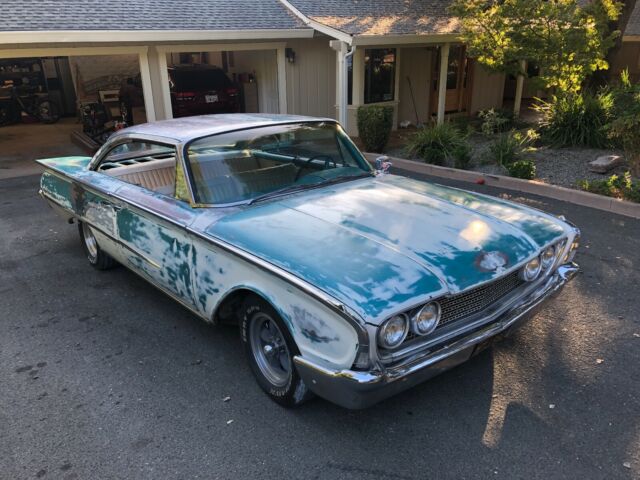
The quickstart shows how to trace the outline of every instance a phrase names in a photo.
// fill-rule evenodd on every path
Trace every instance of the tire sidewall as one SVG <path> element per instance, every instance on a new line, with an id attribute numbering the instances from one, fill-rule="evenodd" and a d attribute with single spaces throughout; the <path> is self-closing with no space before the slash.
<path id="1" fill-rule="evenodd" d="M 297 372 L 292 358 L 300 353 L 288 329 L 275 309 L 260 297 L 251 297 L 242 306 L 240 314 L 240 327 L 241 341 L 253 373 L 260 387 L 277 403 L 287 406 L 294 406 L 304 401 L 304 395 L 299 395 L 296 399 L 296 392 L 306 388 Z M 286 385 L 280 387 L 272 384 L 263 374 L 256 362 L 253 353 L 249 336 L 252 317 L 259 313 L 266 314 L 276 323 L 285 339 L 289 351 L 292 370 Z"/>

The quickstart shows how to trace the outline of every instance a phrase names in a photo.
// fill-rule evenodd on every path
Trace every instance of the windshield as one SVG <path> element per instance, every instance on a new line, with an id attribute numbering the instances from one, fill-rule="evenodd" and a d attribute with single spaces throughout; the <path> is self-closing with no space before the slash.
<path id="1" fill-rule="evenodd" d="M 186 154 L 193 181 L 194 195 L 198 203 L 211 204 L 229 204 L 255 201 L 271 194 L 313 187 L 324 184 L 353 179 L 372 174 L 371 168 L 348 137 L 337 124 L 324 122 L 313 122 L 262 127 L 209 136 L 195 141 L 188 146 Z"/>

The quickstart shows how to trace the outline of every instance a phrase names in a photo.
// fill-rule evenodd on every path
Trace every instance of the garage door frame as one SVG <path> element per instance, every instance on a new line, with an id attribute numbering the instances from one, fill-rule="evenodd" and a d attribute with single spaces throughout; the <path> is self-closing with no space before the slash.
<path id="1" fill-rule="evenodd" d="M 156 110 L 153 101 L 148 53 L 148 47 L 144 46 L 123 46 L 121 47 L 59 47 L 0 49 L 0 59 L 42 57 L 69 56 L 67 57 L 80 56 L 119 55 L 134 54 L 138 54 L 146 116 L 148 121 L 156 121 Z"/>
<path id="2" fill-rule="evenodd" d="M 276 50 L 276 55 L 278 86 L 278 99 L 279 113 L 283 114 L 287 114 L 287 97 L 286 68 L 285 42 L 271 42 L 269 43 L 253 43 L 231 44 L 211 43 L 194 45 L 186 44 L 160 45 L 156 46 L 159 58 L 158 59 L 161 78 L 161 87 L 165 118 L 173 118 L 172 112 L 168 73 L 167 54 L 172 53 L 207 52 L 236 51 L 263 50 Z"/>

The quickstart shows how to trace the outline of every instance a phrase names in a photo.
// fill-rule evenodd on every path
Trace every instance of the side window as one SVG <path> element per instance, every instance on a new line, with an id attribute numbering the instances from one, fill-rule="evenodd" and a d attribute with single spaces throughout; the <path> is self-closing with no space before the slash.
<path id="1" fill-rule="evenodd" d="M 173 146 L 136 140 L 115 146 L 105 155 L 98 166 L 97 171 L 149 190 L 175 197 L 176 171 L 176 152 Z"/>

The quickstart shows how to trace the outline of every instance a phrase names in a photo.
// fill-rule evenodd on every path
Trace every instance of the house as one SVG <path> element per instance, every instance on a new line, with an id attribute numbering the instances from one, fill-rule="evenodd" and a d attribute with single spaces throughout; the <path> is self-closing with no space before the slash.
<path id="1" fill-rule="evenodd" d="M 622 37 L 620 45 L 614 49 L 610 58 L 611 69 L 611 73 L 613 77 L 617 78 L 622 70 L 627 69 L 633 81 L 640 81 L 640 2 L 633 0 L 625 2 L 626 6 L 620 22 L 622 31 Z"/>
<path id="2" fill-rule="evenodd" d="M 22 76 L 39 85 L 66 106 L 65 111 L 71 114 L 78 102 L 94 99 L 115 88 L 125 79 L 139 74 L 144 100 L 144 114 L 149 121 L 173 117 L 167 69 L 174 63 L 206 63 L 220 66 L 244 88 L 247 111 L 302 114 L 338 118 L 352 135 L 357 135 L 355 113 L 359 105 L 376 104 L 393 106 L 395 125 L 407 120 L 418 125 L 432 120 L 443 121 L 446 115 L 467 114 L 504 104 L 506 76 L 489 73 L 468 57 L 457 37 L 458 22 L 446 13 L 450 0 L 414 0 L 407 2 L 388 0 L 186 0 L 177 3 L 171 0 L 13 0 L 0 15 L 0 83 Z"/>

